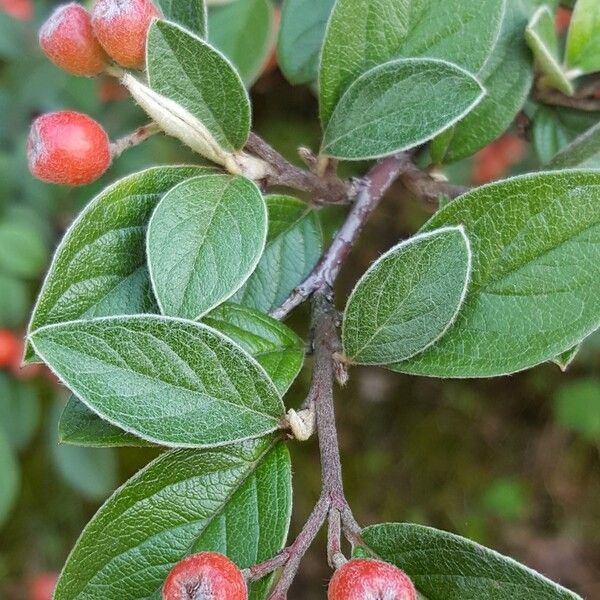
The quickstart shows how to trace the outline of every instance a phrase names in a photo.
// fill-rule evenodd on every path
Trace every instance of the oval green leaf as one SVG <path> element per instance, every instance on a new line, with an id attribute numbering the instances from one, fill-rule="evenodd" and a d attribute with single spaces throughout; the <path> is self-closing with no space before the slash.
<path id="1" fill-rule="evenodd" d="M 528 20 L 528 11 L 518 2 L 510 2 L 507 6 L 500 35 L 492 53 L 477 76 L 487 93 L 481 102 L 449 132 L 450 138 L 443 140 L 437 137 L 432 146 L 443 145 L 441 153 L 435 158 L 436 162 L 454 162 L 471 156 L 497 138 L 508 129 L 527 99 L 533 80 L 533 68 L 531 54 L 525 42 L 524 33 Z M 437 151 L 432 147 L 432 156 Z"/>
<path id="2" fill-rule="evenodd" d="M 308 84 L 317 80 L 319 60 L 327 25 L 335 0 L 285 0 L 282 7 L 277 53 L 279 66 L 287 79 L 294 84 Z"/>
<path id="3" fill-rule="evenodd" d="M 369 549 L 382 559 L 395 565 L 409 575 L 420 593 L 430 600 L 464 600 L 468 599 L 509 600 L 582 600 L 579 596 L 530 569 L 509 558 L 462 537 L 428 527 L 406 523 L 374 525 L 363 530 L 363 538 Z"/>
<path id="4" fill-rule="evenodd" d="M 93 448 L 124 447 L 144 447 L 154 445 L 149 442 L 130 433 L 103 419 L 94 412 L 74 395 L 71 395 L 60 417 L 58 428 L 58 438 L 60 443 Z"/>
<path id="5" fill-rule="evenodd" d="M 583 73 L 591 73 L 600 71 L 600 4 L 595 0 L 577 0 L 572 16 L 568 33 L 565 53 L 567 65 Z"/>
<path id="6" fill-rule="evenodd" d="M 526 30 L 526 39 L 533 53 L 537 63 L 544 76 L 547 84 L 568 95 L 573 94 L 574 90 L 573 85 L 562 68 L 559 57 L 559 42 L 555 27 L 554 17 L 550 10 L 547 6 L 541 6 L 533 16 Z"/>
<path id="7" fill-rule="evenodd" d="M 166 19 L 174 22 L 186 28 L 201 37 L 205 38 L 207 31 L 207 13 L 205 0 L 157 0 Z"/>
<path id="8" fill-rule="evenodd" d="M 450 227 L 418 235 L 394 247 L 375 262 L 358 282 L 350 297 L 344 314 L 342 340 L 345 354 L 353 363 L 385 365 L 406 359 L 423 351 L 442 337 L 457 317 L 467 292 L 471 268 L 471 254 L 469 240 L 461 227 Z"/>
<path id="9" fill-rule="evenodd" d="M 321 153 L 337 158 L 354 160 L 376 158 L 411 148 L 431 139 L 460 120 L 481 101 L 485 93 L 480 83 L 469 73 L 456 65 L 435 59 L 399 59 L 380 65 L 366 72 L 351 85 L 339 101 L 324 132 Z"/>
<path id="10" fill-rule="evenodd" d="M 290 329 L 278 321 L 250 308 L 228 303 L 220 306 L 204 317 L 203 322 L 217 330 L 238 344 L 261 364 L 277 388 L 282 397 L 296 378 L 302 366 L 304 359 L 304 342 Z"/>
<path id="11" fill-rule="evenodd" d="M 583 168 L 600 169 L 600 123 L 588 130 L 574 140 L 568 145 L 563 148 L 553 157 L 548 166 L 553 169 Z"/>
<path id="12" fill-rule="evenodd" d="M 124 178 L 108 188 L 88 204 L 66 233 L 56 251 L 33 312 L 29 326 L 29 332 L 46 325 L 88 317 L 157 312 L 146 267 L 145 242 L 146 226 L 152 212 L 165 192 L 190 177 L 204 173 L 212 173 L 214 169 L 187 166 L 183 167 L 157 167 Z M 33 359 L 33 353 L 28 346 L 27 359 Z"/>
<path id="13" fill-rule="evenodd" d="M 264 435 L 277 429 L 284 409 L 278 392 L 262 367 L 236 344 L 206 325 L 178 319 L 148 315 L 140 316 L 109 317 L 48 326 L 31 333 L 30 338 L 39 355 L 80 399 L 101 417 L 125 430 L 151 442 L 171 447 L 203 447 L 220 445 Z"/>
<path id="14" fill-rule="evenodd" d="M 223 304 L 204 317 L 203 321 L 235 342 L 253 357 L 265 370 L 282 396 L 287 390 L 298 375 L 304 360 L 304 342 L 290 329 L 281 323 L 263 314 L 248 308 L 231 304 Z M 59 438 L 61 442 L 77 445 L 97 447 L 124 446 L 146 446 L 152 444 L 121 429 L 102 419 L 73 395 L 63 411 L 59 425 Z"/>
<path id="15" fill-rule="evenodd" d="M 138 600 L 142 598 L 160 598 L 164 580 L 173 566 L 189 553 L 203 549 L 226 553 L 241 569 L 266 560 L 281 550 L 286 538 L 291 514 L 291 466 L 287 447 L 271 438 L 265 438 L 209 451 L 178 450 L 165 453 L 133 477 L 108 500 L 86 527 L 67 561 L 57 586 L 54 600 Z M 266 582 L 258 582 L 251 587 L 250 600 L 263 600 Z"/>
<path id="16" fill-rule="evenodd" d="M 235 2 L 221 6 L 212 7 L 209 13 L 209 41 L 227 57 L 235 66 L 246 86 L 249 87 L 257 79 L 269 57 L 273 44 L 273 25 L 274 19 L 272 2 L 268 0 L 235 0 Z"/>
<path id="17" fill-rule="evenodd" d="M 301 282 L 309 275 L 321 256 L 323 245 L 323 236 L 318 214 L 297 198 L 283 195 L 270 195 L 265 198 L 267 206 L 269 223 L 265 250 L 255 270 L 242 288 L 232 297 L 231 301 L 268 313 L 278 307 Z"/>
<path id="18" fill-rule="evenodd" d="M 148 35 L 147 64 L 149 85 L 156 92 L 177 103 L 201 122 L 221 148 L 229 151 L 242 149 L 249 135 L 251 122 L 250 103 L 245 87 L 238 73 L 227 59 L 211 45 L 175 24 L 164 21 L 155 21 L 151 27 Z"/>
<path id="19" fill-rule="evenodd" d="M 426 231 L 462 223 L 471 242 L 473 253 L 473 274 L 470 289 L 462 310 L 455 324 L 437 344 L 418 356 L 395 365 L 394 369 L 402 372 L 443 377 L 490 377 L 516 372 L 550 360 L 577 344 L 600 326 L 600 172 L 567 171 L 527 175 L 482 187 L 457 199 L 436 214 L 425 226 Z"/>
<path id="20" fill-rule="evenodd" d="M 472 73 L 477 73 L 488 58 L 498 38 L 506 2 L 502 0 L 484 0 L 475 3 L 462 0 L 446 0 L 442 2 L 427 0 L 337 0 L 327 30 L 321 61 L 320 74 L 320 109 L 323 126 L 327 125 L 338 102 L 352 83 L 367 70 L 393 59 L 404 57 L 424 57 L 437 58 L 452 62 Z M 422 97 L 430 101 L 431 92 Z"/>
<path id="21" fill-rule="evenodd" d="M 150 220 L 147 236 L 147 258 L 152 285 L 162 314 L 196 320 L 232 296 L 245 282 L 257 266 L 265 246 L 268 224 L 267 212 L 264 200 L 256 184 L 246 178 L 223 175 L 208 175 L 187 180 L 167 193 L 157 207 Z"/>

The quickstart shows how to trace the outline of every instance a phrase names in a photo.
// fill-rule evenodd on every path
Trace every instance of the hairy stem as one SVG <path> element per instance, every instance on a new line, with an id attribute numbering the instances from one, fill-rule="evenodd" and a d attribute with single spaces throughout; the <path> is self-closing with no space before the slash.
<path id="1" fill-rule="evenodd" d="M 111 153 L 113 159 L 117 158 L 126 150 L 140 144 L 161 131 L 159 126 L 155 122 L 151 122 L 148 124 L 138 128 L 131 133 L 117 140 L 110 145 Z"/>
<path id="2" fill-rule="evenodd" d="M 271 171 L 264 183 L 268 186 L 280 185 L 307 192 L 312 195 L 314 203 L 318 205 L 331 204 L 347 204 L 351 202 L 353 194 L 351 184 L 338 178 L 335 174 L 328 173 L 322 177 L 312 172 L 306 171 L 293 165 L 259 136 L 251 132 L 245 149 L 262 159 L 270 165 Z"/>
<path id="3" fill-rule="evenodd" d="M 301 285 L 297 287 L 287 300 L 270 315 L 276 319 L 283 319 L 295 308 L 301 304 L 316 291 L 325 287 L 332 287 L 343 264 L 368 219 L 377 207 L 381 199 L 394 180 L 413 163 L 408 153 L 402 153 L 383 159 L 377 163 L 360 183 L 356 199 L 344 223 L 336 235 L 331 245 L 309 276 Z"/>

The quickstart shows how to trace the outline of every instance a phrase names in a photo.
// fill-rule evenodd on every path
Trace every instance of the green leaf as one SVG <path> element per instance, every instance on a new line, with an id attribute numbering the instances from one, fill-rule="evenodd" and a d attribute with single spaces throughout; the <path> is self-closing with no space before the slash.
<path id="1" fill-rule="evenodd" d="M 148 441 L 167 446 L 182 447 L 202 447 L 219 445 L 264 435 L 277 429 L 284 409 L 279 394 L 261 366 L 237 345 L 207 326 L 189 321 L 149 315 L 145 316 L 109 317 L 47 326 L 32 333 L 30 337 L 36 351 L 78 397 L 102 418 Z"/>
<path id="2" fill-rule="evenodd" d="M 46 245 L 40 237 L 38 229 L 21 221 L 6 220 L 0 223 L 0 268 L 5 274 L 23 278 L 36 278 L 42 271 L 48 257 Z"/>
<path id="3" fill-rule="evenodd" d="M 282 397 L 298 375 L 304 360 L 304 342 L 290 329 L 281 323 L 253 309 L 228 303 L 220 306 L 204 317 L 203 322 L 212 327 L 234 341 L 253 357 L 261 364 L 277 388 Z"/>
<path id="4" fill-rule="evenodd" d="M 156 92 L 174 101 L 200 121 L 221 148 L 230 151 L 242 148 L 246 143 L 250 130 L 250 102 L 244 85 L 237 72 L 226 58 L 206 42 L 174 24 L 164 21 L 155 21 L 151 27 L 148 36 L 147 68 L 149 85 Z"/>
<path id="5" fill-rule="evenodd" d="M 205 317 L 203 321 L 235 342 L 258 361 L 272 380 L 281 395 L 285 393 L 298 374 L 304 361 L 304 343 L 293 331 L 279 322 L 263 314 L 248 308 L 231 304 L 224 304 L 214 310 Z M 147 446 L 151 444 L 102 419 L 73 395 L 63 411 L 59 425 L 59 438 L 61 442 L 77 445 L 97 447 L 124 446 Z"/>
<path id="6" fill-rule="evenodd" d="M 568 145 L 564 147 L 553 157 L 548 166 L 553 169 L 566 169 L 574 167 L 600 169 L 600 123 L 588 130 L 574 140 Z"/>
<path id="7" fill-rule="evenodd" d="M 34 385 L 9 378 L 5 373 L 0 373 L 0 428 L 4 428 L 8 441 L 17 452 L 26 448 L 35 433 L 40 421 L 40 407 L 38 394 Z"/>
<path id="8" fill-rule="evenodd" d="M 207 30 L 207 13 L 204 0 L 157 0 L 166 19 L 174 22 L 184 27 L 199 36 L 205 38 Z"/>
<path id="9" fill-rule="evenodd" d="M 274 15 L 273 6 L 270 0 L 235 0 L 235 2 L 222 6 L 212 7 L 209 13 L 209 40 L 211 44 L 222 52 L 233 64 L 241 75 L 243 81 L 248 87 L 257 79 L 269 57 L 273 44 L 274 36 L 273 27 Z"/>
<path id="10" fill-rule="evenodd" d="M 27 318 L 30 305 L 28 289 L 26 283 L 22 280 L 12 276 L 8 276 L 0 273 L 0 288 L 2 291 L 2 301 L 0 304 L 0 327 L 11 328 L 15 328 L 23 323 Z"/>
<path id="11" fill-rule="evenodd" d="M 147 273 L 145 250 L 145 235 L 148 219 L 164 193 L 187 178 L 204 173 L 211 173 L 212 169 L 188 167 L 159 167 L 143 171 L 120 180 L 92 200 L 70 227 L 57 249 L 33 312 L 29 326 L 30 332 L 44 325 L 91 317 L 154 312 L 157 310 Z M 26 355 L 29 360 L 35 358 L 29 347 Z"/>
<path id="12" fill-rule="evenodd" d="M 271 557 L 283 547 L 287 535 L 291 509 L 291 465 L 287 448 L 270 437 L 208 451 L 177 450 L 165 453 L 132 478 L 109 499 L 86 527 L 67 561 L 55 593 L 55 600 L 72 600 L 84 598 L 108 600 L 138 600 L 142 598 L 158 598 L 165 578 L 173 566 L 189 553 L 200 550 L 224 551 L 241 569 Z M 260 600 L 264 582 L 252 585 L 250 600 Z"/>
<path id="13" fill-rule="evenodd" d="M 473 599 L 502 600 L 582 600 L 579 596 L 556 584 L 541 575 L 509 558 L 462 537 L 421 525 L 398 523 L 370 526 L 363 531 L 363 538 L 370 549 L 385 561 L 390 562 L 407 573 L 419 591 L 429 600 L 469 600 Z"/>
<path id="14" fill-rule="evenodd" d="M 541 163 L 546 164 L 564 147 L 581 133 L 596 124 L 597 117 L 592 113 L 561 107 L 550 107 L 542 106 L 535 112 L 532 131 L 532 139 L 535 151 Z"/>
<path id="15" fill-rule="evenodd" d="M 72 395 L 69 399 L 60 417 L 58 428 L 59 443 L 95 448 L 116 447 L 142 447 L 154 445 L 149 442 L 129 433 L 101 418 L 76 397 Z"/>
<path id="16" fill-rule="evenodd" d="M 435 59 L 399 59 L 380 65 L 366 72 L 351 85 L 339 101 L 325 129 L 321 152 L 337 158 L 356 160 L 380 157 L 416 146 L 434 137 L 461 119 L 482 100 L 485 91 L 474 77 L 458 66 Z"/>
<path id="17" fill-rule="evenodd" d="M 532 17 L 526 30 L 526 40 L 534 55 L 537 64 L 544 76 L 544 81 L 550 86 L 568 95 L 574 94 L 573 86 L 560 64 L 559 54 L 559 42 L 555 27 L 553 14 L 547 6 L 541 6 Z"/>
<path id="18" fill-rule="evenodd" d="M 55 440 L 56 427 L 62 411 L 61 402 L 56 402 L 51 410 L 50 425 L 48 439 L 53 465 L 60 477 L 71 487 L 89 500 L 94 501 L 104 500 L 116 487 L 118 466 L 116 454 L 112 448 L 90 448 L 69 446 L 57 444 Z"/>
<path id="19" fill-rule="evenodd" d="M 309 275 L 321 256 L 323 247 L 323 236 L 318 214 L 303 202 L 294 197 L 283 195 L 271 195 L 266 197 L 269 224 L 265 250 L 255 270 L 246 283 L 231 299 L 231 301 L 268 313 L 278 307 L 301 282 Z"/>
<path id="20" fill-rule="evenodd" d="M 555 364 L 562 370 L 560 371 L 566 372 L 571 363 L 574 361 L 581 347 L 581 344 L 577 344 L 577 345 L 553 358 L 552 361 Z"/>
<path id="21" fill-rule="evenodd" d="M 278 44 L 278 63 L 285 77 L 293 84 L 306 84 L 317 81 L 319 61 L 327 24 L 336 0 L 284 0 L 282 8 Z"/>
<path id="22" fill-rule="evenodd" d="M 354 289 L 348 301 L 343 320 L 343 341 L 344 353 L 352 362 L 362 364 L 388 364 L 408 358 L 421 352 L 441 338 L 457 317 L 468 288 L 471 265 L 471 254 L 469 241 L 461 227 L 450 227 L 419 235 L 397 245 L 377 260 L 363 276 Z"/>
<path id="23" fill-rule="evenodd" d="M 148 265 L 153 288 L 162 313 L 196 320 L 234 294 L 246 281 L 257 266 L 265 246 L 268 223 L 266 205 L 257 185 L 246 178 L 223 175 L 207 175 L 187 180 L 167 193 L 157 207 L 148 225 L 147 244 Z"/>
<path id="24" fill-rule="evenodd" d="M 473 253 L 473 276 L 467 299 L 455 324 L 437 344 L 420 355 L 395 365 L 394 370 L 408 373 L 446 377 L 490 377 L 519 371 L 550 360 L 578 343 L 600 326 L 600 247 L 599 243 L 600 221 L 600 173 L 580 171 L 526 175 L 482 187 L 457 199 L 436 214 L 425 226 L 426 232 L 440 227 L 462 224 L 471 242 Z"/>
<path id="25" fill-rule="evenodd" d="M 600 380 L 588 378 L 567 383 L 559 389 L 554 398 L 554 408 L 556 419 L 561 425 L 580 434 L 584 438 L 593 443 L 600 443 Z"/>
<path id="26" fill-rule="evenodd" d="M 462 0 L 446 0 L 442 2 L 427 0 L 338 0 L 334 8 L 326 34 L 320 69 L 320 107 L 322 124 L 326 126 L 343 94 L 358 77 L 372 67 L 400 57 L 423 57 L 437 58 L 452 62 L 472 73 L 478 72 L 489 56 L 499 34 L 505 4 L 505 0 L 485 0 L 475 3 Z M 441 100 L 437 91 L 427 90 L 423 104 L 425 108 L 433 94 L 436 100 Z"/>
<path id="27" fill-rule="evenodd" d="M 573 11 L 567 38 L 565 57 L 568 66 L 582 73 L 590 73 L 600 71 L 600 4 L 595 0 L 577 0 Z"/>
<path id="28" fill-rule="evenodd" d="M 0 494 L 0 527 L 4 524 L 10 513 L 16 500 L 19 489 L 20 481 L 20 475 L 19 466 L 11 446 L 2 427 L 0 427 L 0 490 L 3 490 Z"/>
<path id="29" fill-rule="evenodd" d="M 472 155 L 493 141 L 509 128 L 516 115 L 522 108 L 529 93 L 533 79 L 533 73 L 531 57 L 524 39 L 524 33 L 528 18 L 524 9 L 516 2 L 510 1 L 507 6 L 500 35 L 491 55 L 477 76 L 487 93 L 481 102 L 449 132 L 450 138 L 444 142 L 445 147 L 438 162 L 454 162 Z M 441 141 L 437 137 L 433 144 L 438 145 Z"/>

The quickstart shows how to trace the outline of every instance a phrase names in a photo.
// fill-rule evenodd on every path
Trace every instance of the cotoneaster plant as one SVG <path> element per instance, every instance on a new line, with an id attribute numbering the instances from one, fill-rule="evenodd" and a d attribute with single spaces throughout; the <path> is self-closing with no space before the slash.
<path id="1" fill-rule="evenodd" d="M 68 71 L 90 76 L 101 70 L 118 78 L 152 120 L 150 124 L 111 144 L 99 124 L 73 111 L 42 116 L 33 124 L 28 154 L 32 173 L 49 182 L 77 185 L 97 179 L 123 150 L 161 132 L 178 139 L 199 154 L 199 164 L 158 166 L 119 180 L 90 201 L 66 233 L 55 254 L 31 318 L 24 361 L 45 362 L 73 393 L 60 420 L 61 441 L 90 447 L 159 445 L 166 451 L 115 492 L 86 527 L 66 563 L 55 592 L 55 600 L 286 599 L 305 552 L 326 524 L 331 600 L 575 599 L 579 596 L 509 558 L 450 533 L 407 522 L 361 526 L 344 495 L 334 410 L 335 383 L 345 384 L 355 365 L 371 365 L 417 376 L 468 378 L 508 375 L 551 360 L 566 368 L 581 342 L 600 326 L 600 187 L 598 127 L 591 130 L 551 159 L 547 169 L 471 189 L 454 185 L 441 176 L 443 166 L 473 154 L 509 130 L 514 120 L 523 132 L 557 106 L 599 109 L 592 73 L 600 70 L 600 20 L 591 0 L 577 0 L 563 60 L 549 9 L 535 1 L 385 0 L 284 0 L 278 43 L 279 65 L 291 83 L 311 85 L 318 93 L 323 140 L 319 149 L 299 149 L 306 168 L 297 168 L 252 131 L 250 100 L 246 89 L 268 57 L 272 9 L 267 0 L 248 14 L 265 16 L 257 30 L 244 31 L 261 50 L 256 57 L 235 54 L 239 70 L 211 44 L 206 8 L 201 0 L 95 0 L 90 15 L 73 3 L 57 11 L 39 37 L 50 59 Z M 439 208 L 422 229 L 390 249 L 364 273 L 348 298 L 335 298 L 336 280 L 365 224 L 396 179 L 414 195 Z M 318 436 L 322 471 L 322 493 L 300 534 L 288 541 L 292 502 L 292 471 L 288 446 Z M 311 354 L 312 381 L 301 407 L 285 407 L 285 395 L 303 367 L 307 347 Z M 312 325 L 304 340 L 283 322 L 304 301 L 311 304 Z M 346 211 L 345 220 L 329 240 L 323 240 L 319 210 L 332 205 Z M 347 180 L 336 173 L 339 160 L 371 160 L 365 175 Z"/>

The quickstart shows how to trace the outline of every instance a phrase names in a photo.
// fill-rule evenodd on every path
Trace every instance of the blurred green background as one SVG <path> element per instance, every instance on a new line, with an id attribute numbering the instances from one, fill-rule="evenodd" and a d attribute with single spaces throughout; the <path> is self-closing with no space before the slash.
<path id="1" fill-rule="evenodd" d="M 590 598 L 600 598 L 600 336 L 594 335 L 587 342 L 565 374 L 553 363 L 509 378 L 480 381 L 442 381 L 404 376 L 368 368 L 353 370 L 350 383 L 339 395 L 337 409 L 347 491 L 360 523 L 409 520 L 451 530 L 508 553 Z M 9 330 L 22 338 L 29 312 L 54 247 L 75 214 L 106 184 L 149 165 L 196 161 L 179 143 L 159 136 L 121 156 L 102 180 L 85 188 L 69 189 L 46 185 L 33 179 L 26 169 L 25 142 L 30 121 L 39 113 L 67 108 L 86 112 L 104 124 L 113 139 L 146 122 L 145 117 L 110 79 L 78 79 L 62 73 L 43 57 L 37 46 L 36 30 L 56 2 L 35 0 L 31 17 L 25 12 L 20 19 L 0 11 L 0 337 Z M 156 451 L 138 449 L 96 450 L 57 445 L 56 422 L 66 395 L 42 369 L 19 370 L 9 364 L 0 371 L 0 600 L 44 600 L 42 588 L 61 567 L 80 530 L 110 492 L 154 456 Z M 569 140 L 598 120 L 598 115 L 528 106 L 525 125 L 530 145 L 511 134 L 473 158 L 448 169 L 447 174 L 457 183 L 480 183 L 506 174 L 533 170 Z M 272 64 L 252 87 L 255 129 L 293 161 L 299 145 L 317 148 L 319 133 L 316 102 L 309 89 L 290 87 Z M 341 300 L 372 260 L 398 240 L 412 234 L 432 211 L 396 185 L 353 253 L 338 287 Z M 291 534 L 297 532 L 319 494 L 318 452 L 314 441 L 293 447 L 296 502 Z M 307 557 L 291 598 L 308 600 L 323 597 L 328 574 L 322 538 Z M 300 404 L 308 383 L 308 367 L 290 394 L 289 405 Z M 290 322 L 301 334 L 306 332 L 306 309 L 302 309 Z M 334 211 L 322 215 L 330 231 L 341 216 Z M 20 4 L 1 0 L 0 9 Z"/>

